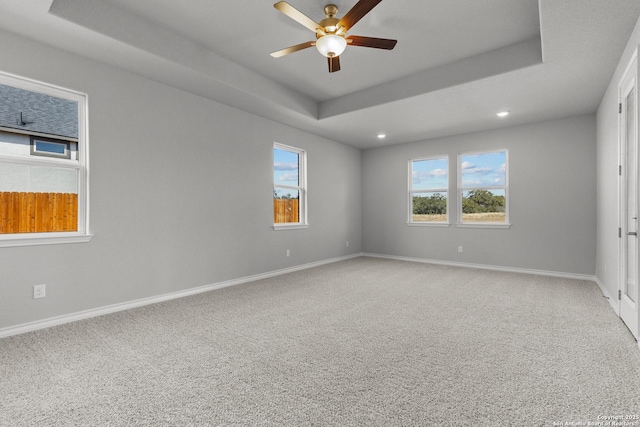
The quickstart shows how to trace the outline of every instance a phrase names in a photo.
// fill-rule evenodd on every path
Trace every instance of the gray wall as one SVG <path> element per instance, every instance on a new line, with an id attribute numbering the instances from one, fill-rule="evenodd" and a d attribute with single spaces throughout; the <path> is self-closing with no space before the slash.
<path id="1" fill-rule="evenodd" d="M 88 93 L 89 97 L 91 232 L 95 235 L 90 243 L 6 248 L 0 248 L 0 329 L 30 322 L 271 271 L 361 252 L 361 151 L 211 101 L 120 70 L 2 32 L 0 36 L 0 70 Z M 308 150 L 309 229 L 272 231 L 272 145 L 274 141 Z M 47 283 L 47 298 L 32 300 L 32 285 Z M 286 248 L 291 250 L 291 257 L 285 258 Z"/>
<path id="2" fill-rule="evenodd" d="M 595 173 L 596 123 L 594 114 L 576 117 L 394 146 L 384 147 L 364 151 L 362 159 L 363 177 L 363 251 L 396 256 L 578 274 L 593 275 L 596 249 L 596 178 Z M 408 161 L 413 158 L 447 154 L 451 164 L 456 165 L 458 153 L 470 151 L 503 149 L 509 149 L 510 215 L 511 229 L 458 228 L 454 225 L 444 228 L 407 226 L 407 175 Z M 456 189 L 456 176 L 455 169 L 450 169 L 450 189 Z M 450 193 L 451 214 L 456 212 L 456 193 Z M 459 245 L 464 247 L 463 253 L 456 252 Z"/>
<path id="3" fill-rule="evenodd" d="M 597 248 L 596 275 L 607 290 L 611 296 L 616 295 L 619 285 L 619 240 L 617 235 L 619 224 L 618 183 L 618 167 L 619 163 L 618 150 L 618 85 L 634 51 L 640 43 L 640 19 L 629 40 L 597 112 L 597 215 L 598 219 L 597 232 Z M 613 305 L 617 310 L 617 300 Z"/>

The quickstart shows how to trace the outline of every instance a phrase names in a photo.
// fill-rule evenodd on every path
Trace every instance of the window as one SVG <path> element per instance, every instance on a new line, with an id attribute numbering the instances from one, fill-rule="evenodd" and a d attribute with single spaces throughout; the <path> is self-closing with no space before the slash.
<path id="1" fill-rule="evenodd" d="M 458 182 L 459 202 L 459 224 L 471 224 L 478 226 L 508 226 L 508 154 L 506 149 L 501 151 L 463 154 L 459 155 L 459 178 Z"/>
<path id="2" fill-rule="evenodd" d="M 36 155 L 71 159 L 71 143 L 65 141 L 41 137 L 31 136 L 30 140 L 31 142 L 31 154 Z M 75 142 L 73 151 L 76 152 Z"/>
<path id="3" fill-rule="evenodd" d="M 448 225 L 449 221 L 448 216 L 448 157 L 438 157 L 413 160 L 409 161 L 409 224 L 435 224 Z"/>
<path id="4" fill-rule="evenodd" d="M 273 150 L 273 197 L 274 219 L 274 229 L 293 228 L 303 228 L 307 227 L 306 210 L 306 152 L 300 149 L 276 143 Z"/>
<path id="5" fill-rule="evenodd" d="M 11 75 L 0 73 L 0 246 L 15 246 L 88 241 L 88 169 L 87 112 L 86 95 L 80 93 Z"/>

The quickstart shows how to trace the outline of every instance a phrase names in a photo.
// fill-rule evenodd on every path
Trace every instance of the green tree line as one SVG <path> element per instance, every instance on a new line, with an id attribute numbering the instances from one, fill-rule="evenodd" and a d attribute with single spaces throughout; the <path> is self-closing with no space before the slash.
<path id="1" fill-rule="evenodd" d="M 294 196 L 288 193 L 278 193 L 278 190 L 274 190 L 273 195 L 274 193 L 274 199 L 298 199 L 299 197 L 298 193 Z"/>
<path id="2" fill-rule="evenodd" d="M 505 197 L 501 195 L 495 195 L 487 190 L 470 190 L 467 197 L 463 197 L 462 202 L 462 207 L 463 213 L 505 212 Z M 430 196 L 413 196 L 413 214 L 446 214 L 446 198 L 443 194 L 437 193 Z"/>
<path id="3" fill-rule="evenodd" d="M 446 197 L 441 194 L 437 193 L 430 196 L 413 196 L 413 214 L 446 214 Z"/>

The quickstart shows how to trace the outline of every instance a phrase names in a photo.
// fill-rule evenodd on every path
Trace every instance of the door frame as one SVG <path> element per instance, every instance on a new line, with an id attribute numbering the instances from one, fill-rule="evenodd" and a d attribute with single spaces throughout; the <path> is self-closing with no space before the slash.
<path id="1" fill-rule="evenodd" d="M 619 151 L 618 155 L 619 165 L 618 193 L 619 227 L 618 231 L 619 239 L 619 269 L 618 292 L 618 311 L 619 315 L 638 341 L 640 347 L 640 314 L 638 297 L 634 303 L 624 294 L 627 282 L 627 275 L 628 249 L 627 242 L 630 237 L 626 234 L 628 230 L 627 208 L 628 204 L 627 195 L 627 179 L 628 175 L 626 153 L 627 149 L 626 126 L 626 115 L 622 112 L 626 110 L 625 100 L 630 88 L 634 91 L 634 104 L 635 126 L 633 130 L 635 134 L 636 152 L 635 165 L 637 181 L 640 175 L 638 171 L 639 164 L 638 149 L 640 145 L 638 129 L 640 119 L 638 100 L 638 48 L 636 48 L 618 84 L 618 101 L 619 105 L 618 124 L 618 139 Z M 633 84 L 624 84 L 628 78 L 632 79 Z M 636 197 L 635 205 L 638 205 L 640 197 Z M 635 317 L 628 315 L 635 311 Z M 640 271 L 635 276 L 640 279 Z M 633 309 L 629 309 L 629 304 L 633 304 Z M 639 241 L 636 237 L 636 246 Z"/>

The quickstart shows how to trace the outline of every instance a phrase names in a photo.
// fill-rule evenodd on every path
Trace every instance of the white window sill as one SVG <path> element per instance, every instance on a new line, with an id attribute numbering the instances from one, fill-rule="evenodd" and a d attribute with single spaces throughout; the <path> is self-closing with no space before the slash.
<path id="1" fill-rule="evenodd" d="M 462 228 L 478 228 L 499 229 L 509 229 L 511 226 L 511 224 L 497 223 L 458 223 L 455 227 Z"/>
<path id="2" fill-rule="evenodd" d="M 414 227 L 412 226 L 419 227 L 448 227 L 452 224 L 448 222 L 409 222 L 408 221 L 407 226 Z"/>
<path id="3" fill-rule="evenodd" d="M 309 225 L 307 224 L 276 224 L 278 225 L 273 225 L 273 229 L 276 231 L 288 230 L 297 229 L 305 229 L 309 227 Z"/>
<path id="4" fill-rule="evenodd" d="M 89 234 L 69 233 L 24 233 L 4 235 L 0 235 L 0 247 L 38 246 L 41 245 L 60 244 L 77 243 L 85 243 L 90 241 L 93 235 Z"/>

